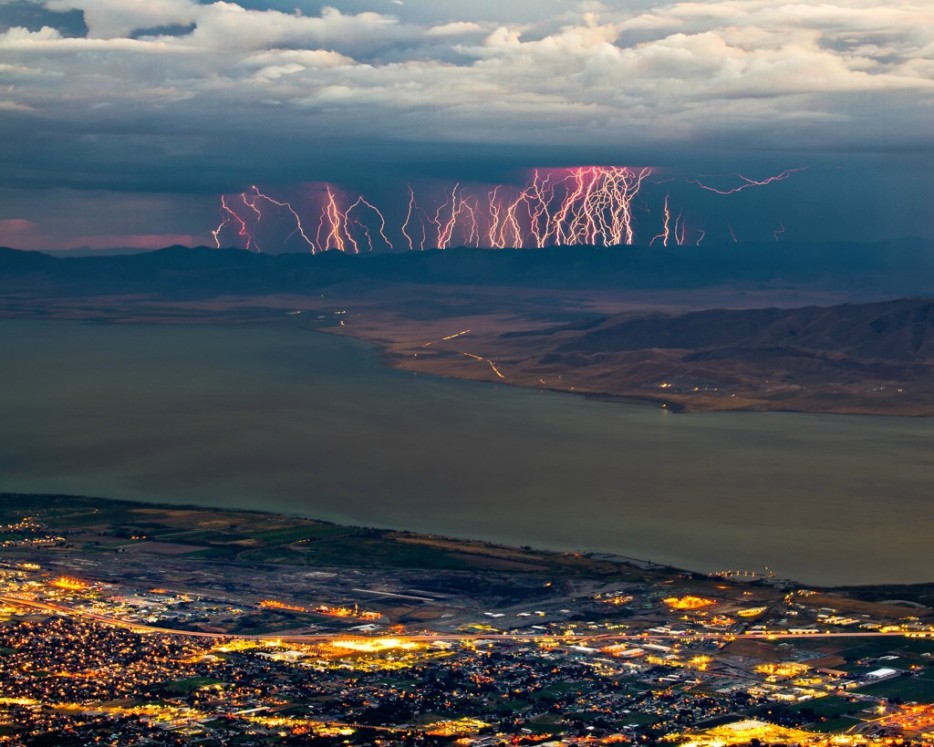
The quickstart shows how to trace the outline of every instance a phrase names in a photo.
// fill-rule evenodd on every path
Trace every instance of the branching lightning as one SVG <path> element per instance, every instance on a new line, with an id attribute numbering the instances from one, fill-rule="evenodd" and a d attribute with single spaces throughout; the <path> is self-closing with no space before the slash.
<path id="1" fill-rule="evenodd" d="M 804 171 L 804 167 L 785 170 L 778 174 L 770 176 L 760 180 L 752 179 L 737 173 L 735 176 L 742 182 L 739 186 L 729 189 L 720 189 L 704 183 L 697 179 L 687 179 L 688 183 L 694 184 L 702 189 L 721 195 L 728 196 L 753 187 L 759 187 L 786 180 L 794 174 Z"/>
<path id="2" fill-rule="evenodd" d="M 580 245 L 608 246 L 633 243 L 635 233 L 632 214 L 632 203 L 651 170 L 646 168 L 636 170 L 626 167 L 581 167 L 572 169 L 535 170 L 530 184 L 510 198 L 500 186 L 488 194 L 489 229 L 487 237 L 490 247 L 529 246 L 540 248 L 547 246 Z"/>
<path id="3" fill-rule="evenodd" d="M 237 233 L 238 238 L 244 239 L 245 249 L 250 250 L 254 244 L 252 235 L 249 231 L 246 223 L 234 210 L 230 208 L 224 196 L 221 196 L 221 204 L 222 222 L 211 232 L 219 249 L 220 247 L 220 232 L 229 224 L 234 223 L 240 227 Z"/>
<path id="4" fill-rule="evenodd" d="M 662 245 L 667 248 L 670 235 L 670 220 L 671 216 L 669 202 L 671 196 L 666 194 L 663 211 L 663 224 L 662 231 L 651 239 L 649 246 L 651 247 L 657 239 L 662 239 Z"/>
<path id="5" fill-rule="evenodd" d="M 661 231 L 650 238 L 649 245 L 699 245 L 708 234 L 692 213 L 690 227 L 683 206 L 674 212 L 671 192 L 666 193 L 662 209 L 650 207 L 643 184 L 653 172 L 649 167 L 590 166 L 541 169 L 531 171 L 524 185 L 503 184 L 482 186 L 456 183 L 448 187 L 407 188 L 407 200 L 388 213 L 362 195 L 351 195 L 327 183 L 314 187 L 310 196 L 300 202 L 274 197 L 254 186 L 239 195 L 223 195 L 220 199 L 220 221 L 210 232 L 218 249 L 226 239 L 252 251 L 275 244 L 279 250 L 340 251 L 354 254 L 405 247 L 409 250 L 445 249 L 457 246 L 492 248 L 541 248 L 553 246 L 614 246 L 635 244 L 637 236 L 637 214 L 643 222 L 661 221 Z M 714 194 L 726 196 L 780 182 L 805 169 L 795 167 L 759 180 L 735 173 L 740 185 L 723 189 L 700 180 L 680 177 L 652 180 L 652 184 L 689 183 Z M 405 215 L 399 223 L 386 219 L 395 213 Z M 731 241 L 738 242 L 731 224 L 726 225 Z M 784 228 L 773 233 L 777 241 Z"/>
<path id="6" fill-rule="evenodd" d="M 316 247 L 313 241 L 306 235 L 300 216 L 288 202 L 280 201 L 274 199 L 264 194 L 254 185 L 251 188 L 256 198 L 264 200 L 276 206 L 286 209 L 295 220 L 295 228 L 286 238 L 286 242 L 296 234 L 300 235 L 302 240 L 311 248 L 313 253 Z M 245 194 L 242 199 L 254 212 L 258 222 L 262 217 L 262 213 L 256 206 L 255 198 L 252 203 L 247 202 L 247 198 Z"/>

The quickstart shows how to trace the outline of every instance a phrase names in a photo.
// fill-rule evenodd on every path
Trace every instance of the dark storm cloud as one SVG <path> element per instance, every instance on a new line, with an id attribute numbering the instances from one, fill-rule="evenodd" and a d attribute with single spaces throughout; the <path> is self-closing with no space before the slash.
<path id="1" fill-rule="evenodd" d="M 254 181 L 377 181 L 393 173 L 495 180 L 524 166 L 588 162 L 648 164 L 706 163 L 731 155 L 735 164 L 789 165 L 854 152 L 907 150 L 930 162 L 934 92 L 934 10 L 920 2 L 870 0 L 776 4 L 767 0 L 715 0 L 711 2 L 564 2 L 559 0 L 450 2 L 431 0 L 347 0 L 337 8 L 307 0 L 243 0 L 239 3 L 184 0 L 0 0 L 0 169 L 8 189 L 60 187 L 197 193 L 240 189 Z"/>

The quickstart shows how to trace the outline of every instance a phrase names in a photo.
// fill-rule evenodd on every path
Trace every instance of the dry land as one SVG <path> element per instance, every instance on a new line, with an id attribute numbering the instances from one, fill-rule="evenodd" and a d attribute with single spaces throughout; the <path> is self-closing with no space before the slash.
<path id="1" fill-rule="evenodd" d="M 139 295 L 48 299 L 31 296 L 8 296 L 0 301 L 0 315 L 13 318 L 48 318 L 117 323 L 289 323 L 366 340 L 379 346 L 388 365 L 410 371 L 616 399 L 636 399 L 679 411 L 758 410 L 934 416 L 934 316 L 931 302 L 914 299 L 878 304 L 829 306 L 840 299 L 832 294 L 781 290 L 738 291 L 721 289 L 622 292 L 491 287 L 476 288 L 399 284 L 387 288 L 333 287 L 315 296 L 272 294 L 174 300 Z M 819 306 L 790 310 L 806 303 Z M 749 332 L 737 338 L 735 329 Z"/>

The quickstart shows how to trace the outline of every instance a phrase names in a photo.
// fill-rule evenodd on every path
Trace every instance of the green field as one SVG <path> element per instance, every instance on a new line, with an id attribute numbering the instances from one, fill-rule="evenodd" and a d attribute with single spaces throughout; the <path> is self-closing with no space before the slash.
<path id="1" fill-rule="evenodd" d="M 934 703 L 934 678 L 911 676 L 901 676 L 861 688 L 859 692 L 879 697 L 891 699 L 898 699 L 904 702 Z"/>
<path id="2" fill-rule="evenodd" d="M 225 684 L 220 680 L 209 677 L 193 677 L 167 682 L 162 685 L 162 690 L 169 695 L 187 695 L 201 688 Z"/>
<path id="3" fill-rule="evenodd" d="M 807 715 L 812 713 L 816 716 L 830 719 L 849 714 L 855 714 L 867 707 L 866 702 L 852 701 L 844 697 L 831 695 L 806 701 L 787 708 L 789 712 Z"/>
<path id="4" fill-rule="evenodd" d="M 191 547 L 193 557 L 302 566 L 329 566 L 371 568 L 405 568 L 431 570 L 510 570 L 585 577 L 628 576 L 641 580 L 654 572 L 575 554 L 514 549 L 488 543 L 442 538 L 429 538 L 404 532 L 340 525 L 321 521 L 262 512 L 161 505 L 64 495 L 31 495 L 0 493 L 0 522 L 11 523 L 30 515 L 38 518 L 48 531 L 58 533 L 89 551 L 108 551 L 135 541 L 131 538 L 143 536 L 146 542 L 162 542 Z"/>

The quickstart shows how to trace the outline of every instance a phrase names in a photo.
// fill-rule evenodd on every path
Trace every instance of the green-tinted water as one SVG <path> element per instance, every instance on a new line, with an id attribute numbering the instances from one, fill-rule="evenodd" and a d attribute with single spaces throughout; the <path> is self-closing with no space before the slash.
<path id="1" fill-rule="evenodd" d="M 650 406 L 613 404 L 564 395 L 419 376 L 384 368 L 370 346 L 289 326 L 112 326 L 0 320 L 0 490 L 68 493 L 282 511 L 353 523 L 396 527 L 545 547 L 607 551 L 704 570 L 771 567 L 780 574 L 816 584 L 934 581 L 934 421 L 918 419 L 761 413 L 674 415 Z"/>

